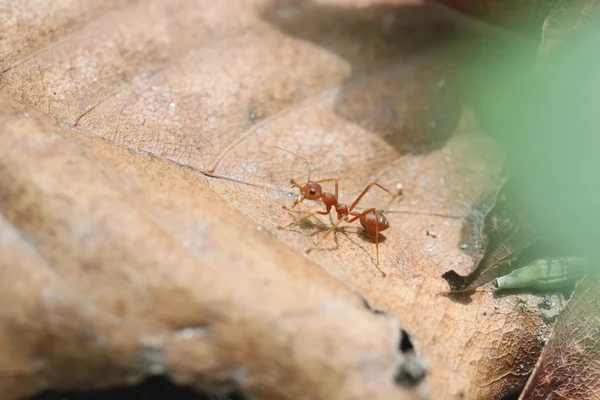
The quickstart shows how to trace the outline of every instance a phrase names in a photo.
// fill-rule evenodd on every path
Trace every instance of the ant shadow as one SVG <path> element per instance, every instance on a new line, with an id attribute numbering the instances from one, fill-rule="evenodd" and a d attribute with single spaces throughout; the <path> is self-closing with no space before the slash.
<path id="1" fill-rule="evenodd" d="M 295 225 L 296 229 L 291 227 L 286 229 L 286 230 L 299 233 L 305 233 L 308 231 L 313 231 L 309 236 L 313 236 L 321 232 L 323 232 L 329 229 L 326 223 L 319 219 L 314 217 L 303 221 Z"/>
<path id="2" fill-rule="evenodd" d="M 437 5 L 392 5 L 382 4 L 360 8 L 319 4 L 311 0 L 296 0 L 280 1 L 272 0 L 259 10 L 261 18 L 285 33 L 317 45 L 337 54 L 349 62 L 351 71 L 341 84 L 341 90 L 334 106 L 334 112 L 346 120 L 380 136 L 401 154 L 417 154 L 437 150 L 446 143 L 456 126 L 462 105 L 460 88 L 445 84 L 444 74 L 446 59 L 422 61 L 422 57 L 433 51 L 446 49 L 465 33 L 453 13 Z"/>
<path id="3" fill-rule="evenodd" d="M 285 230 L 306 234 L 307 231 L 312 231 L 308 236 L 315 236 L 324 233 L 330 229 L 336 221 L 329 215 L 330 218 L 329 225 L 316 217 L 305 220 L 296 225 L 298 229 L 288 228 Z M 376 244 L 376 238 L 375 234 L 367 231 L 361 227 L 359 227 L 348 225 L 341 225 L 334 230 L 330 235 L 337 238 L 336 234 L 342 234 L 347 238 L 349 231 L 351 231 L 366 242 Z M 385 242 L 387 238 L 381 231 L 378 236 L 378 242 L 381 243 Z"/>
<path id="4" fill-rule="evenodd" d="M 361 228 L 357 233 L 357 236 L 361 238 L 363 240 L 370 243 L 375 244 L 376 242 L 376 237 L 375 233 L 373 233 Z M 377 237 L 379 243 L 384 243 L 387 239 L 387 238 L 384 233 L 379 232 L 378 237 L 378 239 Z"/>
<path id="5" fill-rule="evenodd" d="M 365 242 L 373 245 L 373 249 L 376 242 L 376 238 L 375 234 L 367 231 L 361 227 L 349 225 L 340 225 L 328 236 L 332 238 L 334 245 L 332 246 L 324 242 L 314 249 L 320 251 L 330 251 L 339 250 L 340 246 L 339 241 L 339 235 L 343 235 L 346 240 L 365 251 L 368 251 L 358 244 L 358 242 L 352 239 L 352 236 L 357 236 Z M 311 237 L 318 237 L 317 240 L 331 228 L 335 222 L 330 213 L 328 224 L 320 219 L 315 217 L 305 220 L 296 225 L 297 229 L 291 228 L 287 228 L 286 230 L 307 235 Z M 377 239 L 380 244 L 385 242 L 387 239 L 386 235 L 380 232 Z M 373 263 L 375 263 L 375 256 L 371 256 Z"/>

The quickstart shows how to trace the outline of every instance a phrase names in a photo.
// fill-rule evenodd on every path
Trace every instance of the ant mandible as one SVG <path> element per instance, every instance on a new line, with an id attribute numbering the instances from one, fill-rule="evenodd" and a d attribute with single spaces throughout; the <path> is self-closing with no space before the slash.
<path id="1" fill-rule="evenodd" d="M 277 229 L 282 230 L 290 227 L 308 219 L 317 214 L 322 215 L 328 215 L 334 207 L 338 220 L 324 235 L 314 246 L 306 250 L 306 253 L 310 253 L 314 249 L 331 233 L 343 222 L 351 223 L 358 220 L 364 229 L 369 232 L 375 234 L 376 254 L 377 261 L 376 266 L 383 278 L 387 275 L 379 266 L 379 252 L 378 248 L 379 238 L 379 232 L 384 231 L 390 227 L 390 223 L 382 213 L 375 208 L 370 208 L 360 212 L 353 211 L 362 198 L 371 188 L 375 186 L 385 191 L 394 198 L 402 194 L 401 187 L 396 194 L 376 182 L 372 182 L 365 187 L 362 192 L 349 207 L 338 202 L 338 192 L 339 184 L 337 178 L 330 178 L 313 181 L 311 179 L 311 165 L 309 159 L 285 149 L 275 146 L 277 148 L 305 160 L 308 165 L 308 175 L 307 182 L 302 185 L 298 184 L 295 179 L 291 179 L 292 188 L 297 187 L 300 191 L 299 195 L 293 203 L 291 207 L 283 206 L 281 207 L 287 210 L 291 210 L 306 199 L 311 200 L 321 200 L 327 211 L 319 211 L 313 212 L 285 226 L 278 226 Z M 334 182 L 335 188 L 335 194 L 324 192 L 320 184 L 325 182 Z"/>

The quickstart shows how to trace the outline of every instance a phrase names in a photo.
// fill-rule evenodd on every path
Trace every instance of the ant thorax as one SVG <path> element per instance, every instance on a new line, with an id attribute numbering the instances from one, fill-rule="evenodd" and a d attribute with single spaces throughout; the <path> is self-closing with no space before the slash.
<path id="1" fill-rule="evenodd" d="M 327 207 L 328 211 L 330 210 L 333 205 L 337 208 L 338 204 L 337 199 L 333 194 L 325 192 L 324 194 L 323 192 L 321 199 L 324 205 Z"/>

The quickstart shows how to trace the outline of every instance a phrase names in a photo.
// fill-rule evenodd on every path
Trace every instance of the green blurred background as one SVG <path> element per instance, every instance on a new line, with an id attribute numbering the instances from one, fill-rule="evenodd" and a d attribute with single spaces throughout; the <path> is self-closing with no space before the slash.
<path id="1" fill-rule="evenodd" d="M 574 2 L 561 2 L 545 20 L 545 24 L 515 30 L 520 32 L 533 31 L 538 33 L 521 41 L 479 41 L 473 38 L 465 39 L 462 64 L 470 64 L 470 68 L 461 81 L 467 90 L 470 104 L 475 110 L 484 130 L 502 145 L 507 155 L 507 172 L 518 190 L 522 209 L 528 215 L 540 235 L 554 238 L 567 254 L 587 255 L 596 261 L 600 255 L 600 236 L 597 232 L 600 225 L 600 20 L 600 7 L 594 2 Z"/>

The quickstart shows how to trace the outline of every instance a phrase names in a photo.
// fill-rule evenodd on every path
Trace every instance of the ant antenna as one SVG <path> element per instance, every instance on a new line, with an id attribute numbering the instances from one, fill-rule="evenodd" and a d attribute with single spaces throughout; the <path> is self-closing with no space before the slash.
<path id="1" fill-rule="evenodd" d="M 278 146 L 273 146 L 278 149 L 286 152 L 302 159 L 306 161 L 308 166 L 308 175 L 307 182 L 310 181 L 311 171 L 311 167 L 310 160 L 306 157 L 302 156 L 298 154 Z"/>

